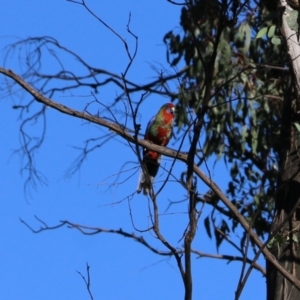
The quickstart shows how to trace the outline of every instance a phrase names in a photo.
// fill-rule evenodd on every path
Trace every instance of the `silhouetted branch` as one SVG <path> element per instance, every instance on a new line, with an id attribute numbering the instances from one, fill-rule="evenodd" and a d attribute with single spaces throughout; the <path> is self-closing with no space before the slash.
<path id="1" fill-rule="evenodd" d="M 147 248 L 152 252 L 159 255 L 164 256 L 173 256 L 174 252 L 179 256 L 185 253 L 183 248 L 174 248 L 170 251 L 166 251 L 160 250 L 152 246 L 141 236 L 137 236 L 136 234 L 127 232 L 120 229 L 116 230 L 112 229 L 107 229 L 99 227 L 86 226 L 78 224 L 73 223 L 69 221 L 60 221 L 59 225 L 50 226 L 45 222 L 36 216 L 35 215 L 36 220 L 42 224 L 39 229 L 35 229 L 31 227 L 28 223 L 21 219 L 20 220 L 26 227 L 34 233 L 39 233 L 50 230 L 54 230 L 65 226 L 70 229 L 76 229 L 85 235 L 94 235 L 103 233 L 107 233 L 120 235 L 124 237 L 132 239 Z M 200 258 L 215 258 L 220 259 L 227 260 L 229 263 L 233 261 L 243 261 L 244 257 L 223 254 L 211 254 L 192 249 L 191 252 L 195 254 Z M 259 271 L 265 276 L 265 269 L 258 264 L 253 262 L 250 258 L 246 258 L 247 263 L 252 264 L 255 269 Z"/>
<path id="2" fill-rule="evenodd" d="M 102 86 L 112 83 L 121 89 L 121 94 L 116 98 L 116 102 L 124 97 L 125 93 L 125 87 L 123 83 L 123 76 L 103 69 L 92 66 L 76 53 L 60 44 L 57 40 L 52 37 L 47 36 L 28 38 L 14 43 L 6 47 L 6 51 L 5 62 L 9 55 L 16 49 L 26 49 L 26 72 L 21 76 L 32 84 L 36 85 L 40 84 L 40 91 L 51 98 L 56 92 L 71 91 L 81 87 L 89 87 L 96 92 Z M 174 98 L 178 97 L 178 93 L 173 93 L 166 88 L 165 83 L 181 76 L 187 71 L 188 67 L 184 67 L 183 69 L 170 75 L 159 74 L 157 79 L 145 84 L 138 84 L 126 78 L 127 92 L 132 93 L 143 91 L 161 95 L 165 95 Z M 60 70 L 51 74 L 46 74 L 41 72 L 42 57 L 41 54 L 42 49 L 47 54 L 59 64 Z M 60 51 L 68 55 L 84 70 L 85 74 L 75 74 L 72 70 L 68 70 L 59 59 L 56 52 Z M 49 82 L 57 79 L 57 83 L 64 82 L 60 88 L 58 83 L 55 87 L 46 88 Z M 133 55 L 129 53 L 129 57 L 134 57 L 134 54 L 137 50 L 137 38 L 129 29 L 129 33 L 135 38 L 136 44 Z M 129 51 L 128 45 L 127 50 Z"/>
<path id="3" fill-rule="evenodd" d="M 60 112 L 74 117 L 83 119 L 95 124 L 105 127 L 119 135 L 121 137 L 132 143 L 136 143 L 152 151 L 158 152 L 166 156 L 175 158 L 175 159 L 188 163 L 188 155 L 184 153 L 173 150 L 153 144 L 145 140 L 136 139 L 130 134 L 129 134 L 127 129 L 119 125 L 109 122 L 104 119 L 97 117 L 78 111 L 56 102 L 46 97 L 33 88 L 19 76 L 11 71 L 0 67 L 0 72 L 6 76 L 11 78 L 34 97 L 37 101 L 55 109 Z M 241 214 L 236 207 L 221 190 L 216 183 L 209 178 L 194 164 L 192 167 L 193 172 L 218 196 L 223 203 L 232 213 L 249 235 L 253 241 L 258 247 L 263 249 L 262 251 L 268 260 L 275 266 L 277 270 L 297 287 L 300 289 L 300 281 L 281 266 L 268 249 L 263 247 L 263 243 L 251 227 L 248 222 Z"/>
<path id="4" fill-rule="evenodd" d="M 195 250 L 192 251 L 192 252 L 199 255 L 199 258 L 205 257 L 208 258 L 213 258 L 217 259 L 228 260 L 228 264 L 229 263 L 233 261 L 239 261 L 243 262 L 245 260 L 244 256 L 240 256 L 221 254 L 211 254 L 202 252 Z M 266 276 L 266 271 L 263 267 L 256 263 L 253 264 L 253 260 L 250 259 L 246 257 L 246 261 L 247 263 L 252 265 L 253 267 L 254 268 L 259 271 L 265 276 Z"/>
<path id="5" fill-rule="evenodd" d="M 60 228 L 65 226 L 70 229 L 75 229 L 79 231 L 85 235 L 94 235 L 102 233 L 108 233 L 120 235 L 124 237 L 132 239 L 150 250 L 154 253 L 164 256 L 171 256 L 175 254 L 171 251 L 166 251 L 160 250 L 152 246 L 141 236 L 137 236 L 136 234 L 127 232 L 122 230 L 121 228 L 116 230 L 114 229 L 107 229 L 99 227 L 83 226 L 85 225 L 76 224 L 66 220 L 62 221 L 57 225 L 53 226 L 50 226 L 36 216 L 35 217 L 42 225 L 39 229 L 35 229 L 31 227 L 28 223 L 21 219 L 19 220 L 34 233 L 40 233 L 44 231 L 52 230 Z M 174 249 L 174 251 L 178 254 L 182 253 L 182 251 L 178 251 Z"/>
<path id="6" fill-rule="evenodd" d="M 86 285 L 86 287 L 88 291 L 89 295 L 91 299 L 92 300 L 94 299 L 90 288 L 91 283 L 90 278 L 90 267 L 87 262 L 86 264 L 87 276 L 87 278 L 85 278 L 80 271 L 77 271 L 77 272 L 82 278 Z"/>

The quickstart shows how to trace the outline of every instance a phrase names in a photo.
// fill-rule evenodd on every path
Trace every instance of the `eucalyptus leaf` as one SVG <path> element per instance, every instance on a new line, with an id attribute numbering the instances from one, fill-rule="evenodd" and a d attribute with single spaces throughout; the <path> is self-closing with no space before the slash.
<path id="1" fill-rule="evenodd" d="M 298 123 L 294 123 L 295 126 L 298 132 L 300 132 L 300 124 Z"/>
<path id="2" fill-rule="evenodd" d="M 211 230 L 210 225 L 210 220 L 208 215 L 204 220 L 204 225 L 207 233 L 210 238 L 212 238 Z"/>
<path id="3" fill-rule="evenodd" d="M 297 31 L 299 29 L 298 18 L 298 12 L 297 10 L 293 10 L 288 12 L 289 16 L 288 14 L 287 20 L 288 26 L 289 26 L 291 30 Z"/>
<path id="4" fill-rule="evenodd" d="M 276 27 L 277 26 L 273 25 L 269 27 L 271 28 L 268 29 L 268 34 L 267 34 L 269 38 L 272 38 L 273 37 L 275 33 Z"/>
<path id="5" fill-rule="evenodd" d="M 256 36 L 256 40 L 257 39 L 261 38 L 267 34 L 268 28 L 269 27 L 262 27 L 264 28 L 260 29 Z"/>
<path id="6" fill-rule="evenodd" d="M 274 35 L 276 36 L 273 36 L 271 40 L 272 44 L 276 45 L 280 45 L 281 44 L 281 40 L 278 36 Z"/>

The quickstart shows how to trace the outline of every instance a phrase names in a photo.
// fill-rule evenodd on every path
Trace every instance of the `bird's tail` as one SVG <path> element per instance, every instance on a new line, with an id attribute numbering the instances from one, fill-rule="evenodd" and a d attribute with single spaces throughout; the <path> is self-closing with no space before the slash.
<path id="1" fill-rule="evenodd" d="M 155 177 L 158 171 L 161 161 L 161 156 L 162 155 L 158 154 L 155 159 L 146 157 L 144 157 L 143 162 L 143 166 L 140 173 L 138 185 L 137 189 L 137 193 L 140 193 L 142 190 L 144 195 L 150 195 L 151 197 L 151 193 L 153 190 L 152 185 Z M 144 173 L 147 172 L 146 174 Z"/>
<path id="2" fill-rule="evenodd" d="M 137 193 L 141 193 L 142 190 L 143 192 L 143 194 L 146 195 L 150 194 L 151 188 L 154 179 L 155 178 L 149 175 L 148 174 L 149 179 L 148 181 L 143 171 L 142 169 L 139 176 L 138 186 L 137 189 Z"/>

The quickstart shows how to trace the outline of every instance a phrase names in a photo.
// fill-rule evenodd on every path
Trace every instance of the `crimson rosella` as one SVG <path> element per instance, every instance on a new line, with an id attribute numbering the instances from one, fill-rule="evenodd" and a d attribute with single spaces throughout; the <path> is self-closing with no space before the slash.
<path id="1" fill-rule="evenodd" d="M 162 146 L 166 146 L 171 138 L 172 134 L 173 126 L 174 122 L 175 106 L 171 103 L 167 103 L 162 106 L 156 116 L 152 117 L 147 126 L 144 138 L 149 141 L 155 144 Z M 145 148 L 143 151 L 143 163 L 148 172 L 149 177 L 141 170 L 137 191 L 138 194 L 143 190 L 144 195 L 148 195 L 151 190 L 151 186 L 155 176 L 156 176 L 160 165 L 161 159 L 161 154 L 149 150 Z"/>

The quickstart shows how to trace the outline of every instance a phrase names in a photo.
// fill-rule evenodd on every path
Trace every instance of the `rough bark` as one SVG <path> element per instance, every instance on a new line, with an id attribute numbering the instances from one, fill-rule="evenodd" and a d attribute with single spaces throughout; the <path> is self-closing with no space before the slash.
<path id="1" fill-rule="evenodd" d="M 282 34 L 286 41 L 288 53 L 290 57 L 291 81 L 291 85 L 287 90 L 285 96 L 282 116 L 281 151 L 280 174 L 278 180 L 278 191 L 276 195 L 276 205 L 275 216 L 273 221 L 271 235 L 273 238 L 270 249 L 273 254 L 281 265 L 291 274 L 300 279 L 300 249 L 299 245 L 300 237 L 300 172 L 300 133 L 297 124 L 300 124 L 300 107 L 299 103 L 300 97 L 300 45 L 298 39 L 297 33 L 289 28 L 287 19 L 291 10 L 284 0 L 280 2 L 283 7 L 281 28 Z M 267 261 L 267 300 L 281 300 L 285 299 L 296 300 L 300 299 L 300 290 L 289 281 L 280 273 Z"/>

